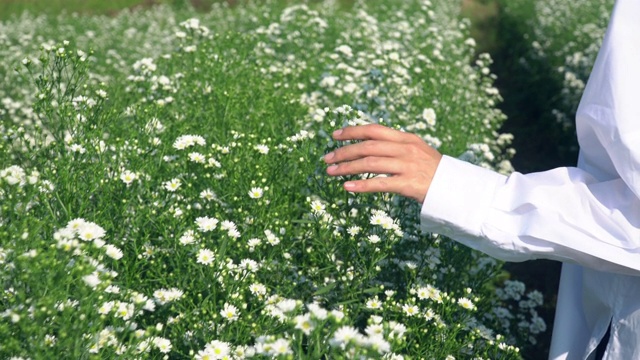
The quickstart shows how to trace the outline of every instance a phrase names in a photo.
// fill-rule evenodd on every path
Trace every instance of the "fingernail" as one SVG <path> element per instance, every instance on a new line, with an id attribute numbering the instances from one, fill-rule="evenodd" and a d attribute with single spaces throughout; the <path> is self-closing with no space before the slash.
<path id="1" fill-rule="evenodd" d="M 341 129 L 334 131 L 332 135 L 335 137 L 336 136 L 340 136 L 338 135 L 342 134 L 343 130 Z"/>
<path id="2" fill-rule="evenodd" d="M 348 190 L 354 189 L 356 186 L 357 185 L 353 182 L 345 182 L 344 184 L 344 188 Z"/>
<path id="3" fill-rule="evenodd" d="M 324 160 L 327 161 L 331 160 L 335 155 L 334 152 L 331 152 L 329 153 L 324 156 Z"/>
<path id="4" fill-rule="evenodd" d="M 328 172 L 332 172 L 338 168 L 338 166 L 336 165 L 332 165 L 328 167 L 327 170 Z"/>

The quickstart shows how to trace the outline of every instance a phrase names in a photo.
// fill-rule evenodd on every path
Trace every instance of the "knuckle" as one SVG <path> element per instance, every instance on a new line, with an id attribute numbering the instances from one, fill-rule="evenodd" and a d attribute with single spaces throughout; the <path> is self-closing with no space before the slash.
<path id="1" fill-rule="evenodd" d="M 382 125 L 378 124 L 370 124 L 366 125 L 368 127 L 372 130 L 376 132 L 382 131 L 385 128 Z"/>
<path id="2" fill-rule="evenodd" d="M 373 141 L 369 140 L 362 143 L 364 150 L 368 152 L 376 147 L 376 143 Z"/>
<path id="3" fill-rule="evenodd" d="M 407 149 L 406 149 L 410 156 L 414 157 L 422 153 L 422 149 L 421 148 L 418 144 L 413 143 L 409 143 L 411 144 L 408 144 Z"/>
<path id="4" fill-rule="evenodd" d="M 368 157 L 363 158 L 363 164 L 368 168 L 372 167 L 378 164 L 379 162 L 379 160 L 375 157 L 368 156 Z"/>
<path id="5" fill-rule="evenodd" d="M 413 143 L 419 144 L 423 142 L 422 138 L 419 135 L 415 134 L 411 134 L 410 137 L 410 139 L 412 142 Z"/>

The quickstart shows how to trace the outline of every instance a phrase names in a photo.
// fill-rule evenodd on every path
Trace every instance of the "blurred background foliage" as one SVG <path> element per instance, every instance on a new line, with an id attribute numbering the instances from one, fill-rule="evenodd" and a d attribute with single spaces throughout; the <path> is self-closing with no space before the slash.
<path id="1" fill-rule="evenodd" d="M 531 53 L 530 23 L 522 20 L 534 14 L 534 0 L 522 0 L 517 11 L 504 11 L 509 5 L 509 0 L 461 0 L 462 15 L 472 20 L 472 35 L 477 41 L 478 53 L 489 52 L 494 60 L 492 70 L 498 77 L 497 85 L 504 99 L 500 109 L 509 117 L 502 130 L 515 135 L 513 146 L 517 152 L 512 162 L 517 171 L 525 173 L 545 170 L 560 166 L 574 166 L 577 158 L 577 144 L 573 129 L 560 126 L 549 114 L 558 104 L 558 95 L 562 90 L 563 85 L 554 63 L 547 58 L 528 62 L 525 67 L 521 61 Z M 8 19 L 23 12 L 52 14 L 69 13 L 115 15 L 118 11 L 140 9 L 158 4 L 169 4 L 175 7 L 192 6 L 198 10 L 205 11 L 215 2 L 226 1 L 231 5 L 241 5 L 245 0 L 24 0 L 0 0 L 0 20 Z M 531 359 L 546 358 L 550 341 L 560 268 L 560 263 L 540 260 L 506 265 L 512 279 L 523 281 L 528 288 L 540 290 L 544 294 L 546 307 L 540 314 L 548 323 L 548 330 L 540 339 L 535 349 L 524 357 Z M 342 0 L 345 6 L 353 5 L 353 0 Z M 296 0 L 282 0 L 293 4 Z"/>

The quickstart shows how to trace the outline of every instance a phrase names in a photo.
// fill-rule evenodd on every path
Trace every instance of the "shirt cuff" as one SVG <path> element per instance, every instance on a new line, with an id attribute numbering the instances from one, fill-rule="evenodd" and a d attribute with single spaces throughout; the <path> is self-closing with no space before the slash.
<path id="1" fill-rule="evenodd" d="M 421 209 L 421 227 L 424 231 L 440 234 L 454 238 L 461 236 L 466 237 L 470 236 L 475 237 L 481 236 L 481 228 L 495 195 L 497 187 L 504 184 L 507 177 L 491 170 L 445 155 L 441 159 L 429 188 Z"/>

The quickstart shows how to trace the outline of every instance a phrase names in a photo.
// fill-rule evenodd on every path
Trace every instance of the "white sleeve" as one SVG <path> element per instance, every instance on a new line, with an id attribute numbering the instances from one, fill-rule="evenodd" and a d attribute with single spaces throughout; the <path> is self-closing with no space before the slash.
<path id="1" fill-rule="evenodd" d="M 599 270 L 640 276 L 640 201 L 622 179 L 600 182 L 581 169 L 575 168 L 559 168 L 545 172 L 526 174 L 514 173 L 508 177 L 445 155 L 439 165 L 421 209 L 421 222 L 423 230 L 448 236 L 470 247 L 497 258 L 508 261 L 520 261 L 542 258 L 571 262 Z"/>

